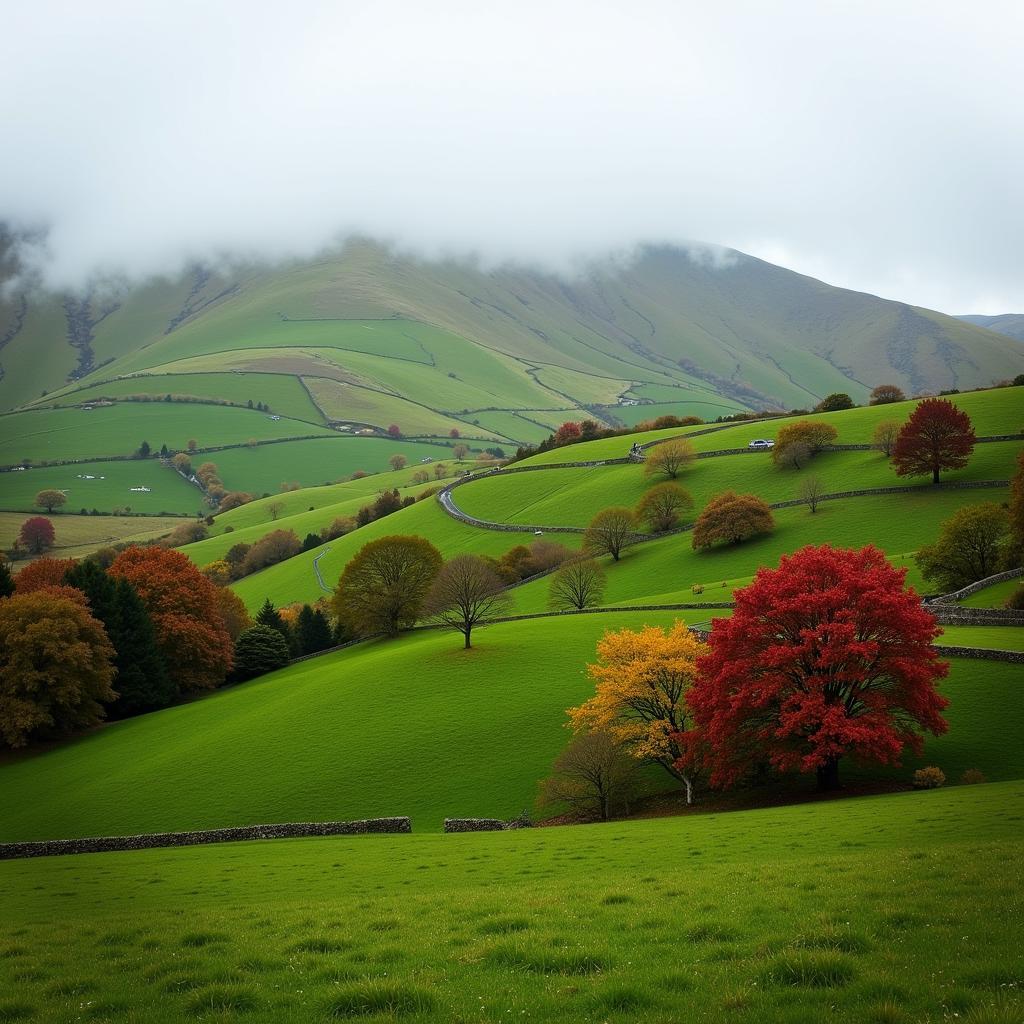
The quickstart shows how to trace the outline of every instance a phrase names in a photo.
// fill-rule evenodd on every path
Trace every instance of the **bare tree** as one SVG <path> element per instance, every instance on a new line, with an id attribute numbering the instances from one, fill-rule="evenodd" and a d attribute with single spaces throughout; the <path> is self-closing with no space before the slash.
<path id="1" fill-rule="evenodd" d="M 539 803 L 545 806 L 567 806 L 587 817 L 608 821 L 617 807 L 629 814 L 629 798 L 633 795 L 639 764 L 607 731 L 578 733 L 554 763 L 551 775 L 541 783 Z"/>
<path id="2" fill-rule="evenodd" d="M 812 514 L 816 513 L 818 505 L 825 491 L 821 478 L 815 475 L 810 475 L 803 479 L 798 490 L 797 498 L 806 504 Z"/>
<path id="3" fill-rule="evenodd" d="M 607 573 L 595 559 L 582 557 L 573 559 L 561 565 L 552 577 L 549 594 L 549 602 L 552 608 L 559 609 L 574 608 L 580 610 L 598 605 L 603 597 Z"/>
<path id="4" fill-rule="evenodd" d="M 285 503 L 279 500 L 275 500 L 266 504 L 265 509 L 272 521 L 276 521 L 285 508 Z"/>
<path id="5" fill-rule="evenodd" d="M 675 479 L 681 471 L 689 466 L 695 458 L 695 452 L 692 442 L 685 438 L 677 438 L 652 447 L 645 456 L 644 472 L 647 476 L 662 473 L 671 479 Z"/>
<path id="6" fill-rule="evenodd" d="M 872 441 L 875 448 L 883 452 L 887 458 L 891 456 L 901 429 L 901 425 L 898 421 L 889 420 L 878 423 L 873 433 Z"/>
<path id="7" fill-rule="evenodd" d="M 584 534 L 584 546 L 587 550 L 610 554 L 614 560 L 618 561 L 624 548 L 638 540 L 638 536 L 634 531 L 634 517 L 631 509 L 620 506 L 613 506 L 600 511 L 591 521 Z"/>
<path id="8" fill-rule="evenodd" d="M 453 558 L 441 568 L 424 602 L 423 615 L 463 634 L 466 649 L 471 648 L 471 633 L 475 627 L 503 614 L 507 611 L 511 603 L 502 581 L 492 567 L 479 556 L 464 554 Z"/>

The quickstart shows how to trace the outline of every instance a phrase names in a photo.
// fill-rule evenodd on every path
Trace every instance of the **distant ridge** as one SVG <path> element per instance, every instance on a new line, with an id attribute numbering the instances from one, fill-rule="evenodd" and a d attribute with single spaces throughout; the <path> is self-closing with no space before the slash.
<path id="1" fill-rule="evenodd" d="M 976 315 L 961 315 L 958 319 L 1005 335 L 1024 342 L 1024 313 L 1011 313 L 992 316 Z"/>
<path id="2" fill-rule="evenodd" d="M 199 266 L 173 280 L 160 280 L 78 296 L 52 296 L 0 289 L 0 411 L 24 405 L 71 382 L 106 381 L 127 373 L 178 372 L 183 360 L 216 360 L 219 354 L 261 350 L 283 364 L 289 352 L 307 361 L 300 369 L 274 371 L 309 375 L 310 348 L 330 353 L 331 363 L 373 388 L 376 360 L 387 358 L 390 381 L 394 355 L 364 349 L 359 357 L 333 333 L 333 321 L 389 321 L 397 337 L 403 321 L 432 325 L 466 350 L 447 379 L 461 378 L 458 366 L 472 366 L 472 348 L 530 377 L 566 407 L 612 407 L 623 400 L 666 405 L 719 399 L 719 410 L 810 407 L 830 392 L 845 391 L 862 402 L 874 384 L 892 381 L 911 393 L 980 386 L 1024 372 L 1024 349 L 1000 333 L 955 317 L 827 284 L 735 251 L 661 246 L 640 247 L 631 259 L 598 261 L 573 278 L 517 265 L 487 269 L 467 262 L 420 260 L 364 239 L 317 258 L 275 267 L 252 265 L 225 272 Z M 405 399 L 435 406 L 435 387 L 412 373 L 390 389 Z M 524 408 L 498 397 L 471 403 L 473 408 Z M 404 339 L 406 361 L 424 359 L 414 340 Z"/>

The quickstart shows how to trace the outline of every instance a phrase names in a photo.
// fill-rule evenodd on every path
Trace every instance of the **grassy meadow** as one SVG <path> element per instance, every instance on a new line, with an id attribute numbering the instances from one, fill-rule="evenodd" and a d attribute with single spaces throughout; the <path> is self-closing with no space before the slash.
<path id="1" fill-rule="evenodd" d="M 412 836 L 295 840 L 0 863 L 0 1013 L 9 1021 L 145 1020 L 165 1024 L 191 1019 L 278 1022 L 349 1020 L 444 1022 L 539 1020 L 679 1022 L 918 1024 L 956 1019 L 971 1024 L 1015 1024 L 1022 1016 L 1020 819 L 1024 811 L 1024 787 L 1015 782 L 942 791 L 590 827 L 461 836 Z"/>
<path id="2" fill-rule="evenodd" d="M 131 455 L 145 439 L 155 451 L 165 444 L 172 450 L 184 450 L 190 438 L 196 440 L 199 447 L 244 443 L 250 439 L 265 440 L 312 435 L 331 436 L 334 432 L 323 426 L 283 417 L 277 420 L 259 411 L 222 406 L 156 402 L 152 403 L 122 403 L 85 410 L 75 408 L 29 411 L 0 417 L 0 465 L 15 465 L 26 459 L 36 462 Z"/>
<path id="3" fill-rule="evenodd" d="M 194 515 L 201 510 L 207 511 L 200 491 L 174 471 L 161 465 L 156 459 L 79 463 L 56 466 L 38 466 L 0 474 L 0 509 L 29 513 L 39 508 L 34 504 L 37 493 L 46 489 L 56 489 L 65 493 L 67 500 L 61 515 L 65 516 L 83 509 L 108 512 L 116 508 L 130 507 L 132 511 L 153 515 L 168 513 Z M 132 490 L 146 486 L 147 491 Z"/>

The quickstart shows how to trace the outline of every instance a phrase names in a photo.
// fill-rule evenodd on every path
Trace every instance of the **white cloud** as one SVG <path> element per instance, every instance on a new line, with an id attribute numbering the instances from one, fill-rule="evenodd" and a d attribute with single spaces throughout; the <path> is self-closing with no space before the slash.
<path id="1" fill-rule="evenodd" d="M 431 252 L 460 251 L 567 266 L 577 257 L 650 239 L 701 239 L 742 249 L 842 284 L 958 312 L 1024 310 L 1024 132 L 1016 41 L 1024 27 L 1018 3 L 738 2 L 727 4 L 561 0 L 494 5 L 475 2 L 223 2 L 38 2 L 11 6 L 0 28 L 0 100 L 5 156 L 0 165 L 0 218 L 50 227 L 45 273 L 53 284 L 75 284 L 98 270 L 148 275 L 224 250 L 273 257 L 307 254 L 348 231 L 381 236 Z"/>

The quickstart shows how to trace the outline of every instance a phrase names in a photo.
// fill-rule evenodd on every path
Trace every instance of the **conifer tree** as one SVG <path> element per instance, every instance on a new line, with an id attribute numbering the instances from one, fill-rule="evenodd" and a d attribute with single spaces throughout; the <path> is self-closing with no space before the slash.
<path id="1" fill-rule="evenodd" d="M 117 698 L 107 706 L 110 717 L 123 718 L 168 706 L 177 697 L 177 690 L 158 647 L 153 623 L 136 590 L 128 580 L 111 578 L 97 563 L 85 561 L 76 564 L 66 575 L 66 582 L 82 592 L 88 601 L 92 614 L 102 623 L 115 651 L 114 665 L 117 670 L 113 685 Z"/>

